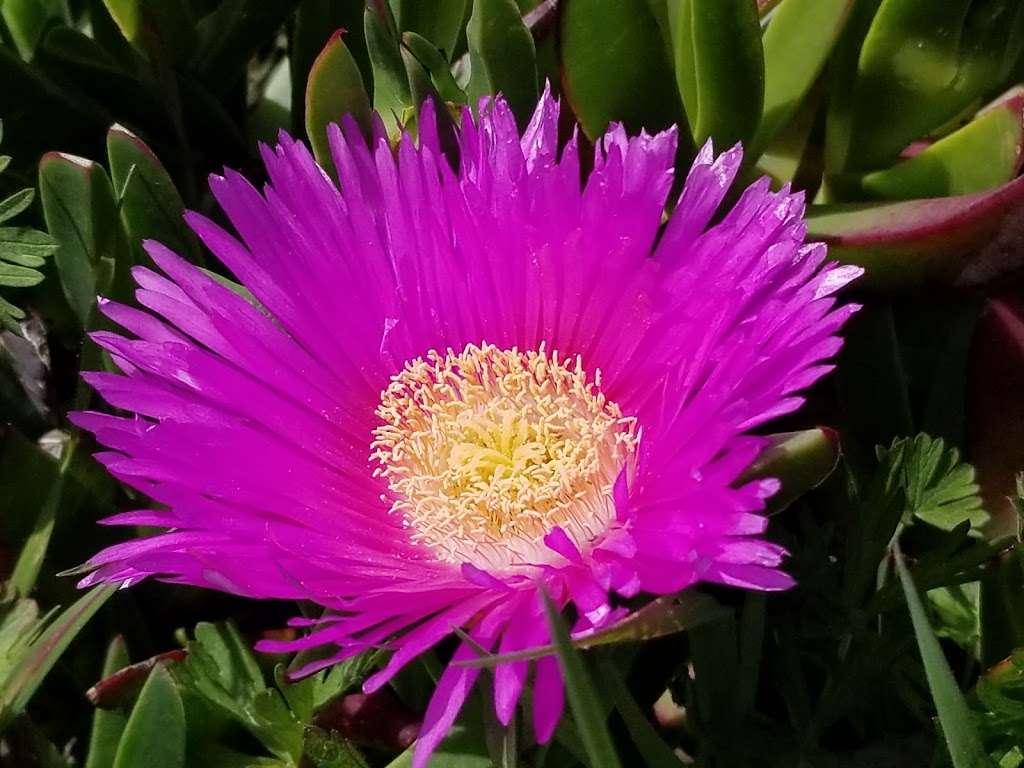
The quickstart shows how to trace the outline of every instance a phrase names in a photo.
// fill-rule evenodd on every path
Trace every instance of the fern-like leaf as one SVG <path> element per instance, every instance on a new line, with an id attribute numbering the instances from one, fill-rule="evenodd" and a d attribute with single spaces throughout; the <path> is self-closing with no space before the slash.
<path id="1" fill-rule="evenodd" d="M 22 288 L 34 286 L 41 282 L 45 276 L 38 269 L 57 248 L 57 244 L 47 233 L 25 227 L 13 226 L 0 226 L 0 288 Z M 33 189 L 27 188 L 18 191 L 0 201 L 0 225 L 4 224 L 26 210 L 33 202 L 36 193 Z M 0 295 L 0 325 L 15 333 L 20 333 L 19 322 L 26 316 L 22 310 Z M 0 159 L 0 172 L 4 171 L 10 159 L 5 156 Z M 0 139 L 2 139 L 2 122 L 0 122 Z"/>

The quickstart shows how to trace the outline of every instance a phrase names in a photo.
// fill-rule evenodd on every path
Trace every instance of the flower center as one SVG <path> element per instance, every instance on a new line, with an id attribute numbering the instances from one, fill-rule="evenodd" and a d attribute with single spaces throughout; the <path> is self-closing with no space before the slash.
<path id="1" fill-rule="evenodd" d="M 599 370 L 590 383 L 579 359 L 562 362 L 556 352 L 504 350 L 485 343 L 442 355 L 433 351 L 408 362 L 383 393 L 376 412 L 382 423 L 374 431 L 371 457 L 378 464 L 374 475 L 386 477 L 392 494 L 392 511 L 402 515 L 414 538 L 432 548 L 442 560 L 494 568 L 547 561 L 552 557 L 541 539 L 558 525 L 579 545 L 603 532 L 614 517 L 612 490 L 618 475 L 640 441 L 635 421 L 601 393 Z"/>

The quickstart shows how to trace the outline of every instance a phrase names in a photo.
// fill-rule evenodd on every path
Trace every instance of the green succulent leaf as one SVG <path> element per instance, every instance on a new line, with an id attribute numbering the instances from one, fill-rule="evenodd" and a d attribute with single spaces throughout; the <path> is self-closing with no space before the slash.
<path id="1" fill-rule="evenodd" d="M 676 76 L 693 136 L 699 146 L 712 137 L 718 146 L 725 148 L 752 137 L 760 121 L 765 89 L 765 66 L 758 12 L 755 0 L 682 0 L 672 4 L 669 19 L 672 32 Z"/>
<path id="2" fill-rule="evenodd" d="M 403 116 L 414 106 L 398 39 L 395 35 L 395 28 L 386 3 L 381 3 L 373 7 L 367 7 L 364 17 L 365 37 L 373 72 L 373 110 L 379 114 L 391 138 L 396 139 L 403 126 Z"/>
<path id="3" fill-rule="evenodd" d="M 339 123 L 344 114 L 349 114 L 359 123 L 366 135 L 370 136 L 371 124 L 371 105 L 357 65 L 345 44 L 340 30 L 332 36 L 312 66 L 306 88 L 306 104 L 305 108 L 306 130 L 318 162 L 325 168 L 333 168 L 327 130 L 330 123 Z"/>
<path id="4" fill-rule="evenodd" d="M 49 26 L 66 20 L 66 8 L 62 0 L 5 0 L 0 6 L 0 15 L 20 55 L 27 60 L 31 60 L 41 39 Z"/>
<path id="5" fill-rule="evenodd" d="M 601 136 L 612 121 L 621 121 L 633 133 L 643 128 L 652 133 L 683 122 L 685 118 L 678 90 L 674 85 L 672 68 L 657 21 L 645 0 L 570 0 L 561 8 L 560 25 L 564 94 L 587 137 L 594 140 Z"/>
<path id="6" fill-rule="evenodd" d="M 126 40 L 140 51 L 156 58 L 166 56 L 175 61 L 184 61 L 192 55 L 198 42 L 197 30 L 188 3 L 183 0 L 103 0 L 107 10 Z M 235 0 L 225 5 L 239 5 Z"/>
<path id="7" fill-rule="evenodd" d="M 468 101 L 466 94 L 458 84 L 453 76 L 449 67 L 441 52 L 427 39 L 413 32 L 404 32 L 402 38 L 403 47 L 409 51 L 429 74 L 434 89 L 440 98 L 452 104 L 464 104 Z"/>
<path id="8" fill-rule="evenodd" d="M 535 46 L 532 35 L 524 23 L 515 0 L 473 0 L 473 10 L 467 29 L 471 71 L 468 93 L 471 104 L 475 107 L 479 98 L 489 94 L 503 93 L 521 127 L 525 126 L 533 111 L 539 96 Z"/>
<path id="9" fill-rule="evenodd" d="M 981 638 L 980 659 L 984 667 L 990 667 L 1002 660 L 1016 648 L 1024 647 L 1024 553 L 1019 546 L 1001 554 L 988 565 L 980 581 L 979 609 L 981 625 Z"/>
<path id="10" fill-rule="evenodd" d="M 305 130 L 305 92 L 311 67 L 331 35 L 340 29 L 346 30 L 344 37 L 346 46 L 356 61 L 368 92 L 372 92 L 373 72 L 368 55 L 363 24 L 366 3 L 362 0 L 303 0 L 296 11 L 291 42 L 291 55 L 287 61 L 291 82 L 291 114 L 295 128 Z"/>
<path id="11" fill-rule="evenodd" d="M 186 730 L 185 712 L 181 696 L 170 674 L 163 665 L 157 665 L 150 674 L 126 723 L 113 764 L 113 768 L 135 768 L 144 765 L 154 768 L 184 768 L 185 762 Z"/>
<path id="12" fill-rule="evenodd" d="M 112 183 L 117 197 L 121 218 L 129 238 L 136 247 L 145 239 L 156 240 L 194 263 L 201 261 L 198 243 L 193 233 L 183 221 L 184 203 L 166 169 L 150 148 L 137 136 L 126 128 L 115 124 L 107 133 L 107 149 Z M 141 255 L 134 260 L 141 261 Z"/>
<path id="13" fill-rule="evenodd" d="M 119 744 L 127 722 L 127 716 L 119 709 L 101 709 L 97 708 L 93 715 L 93 719 L 89 742 L 85 768 L 111 768 L 114 762 Z M 101 674 L 101 679 L 109 676 L 129 665 L 130 660 L 123 637 L 119 635 L 114 637 L 108 646 Z"/>
<path id="14" fill-rule="evenodd" d="M 1010 182 L 1017 174 L 1024 159 L 1024 87 L 1017 89 L 1008 97 L 980 113 L 970 123 L 940 139 L 913 156 L 887 169 L 866 174 L 860 181 L 861 190 L 869 197 L 892 200 L 956 196 L 988 191 Z"/>
<path id="15" fill-rule="evenodd" d="M 450 60 L 455 50 L 456 44 L 472 0 L 399 0 L 396 20 L 399 30 L 416 33 L 432 43 Z"/>
<path id="16" fill-rule="evenodd" d="M 831 429 L 821 427 L 802 431 L 770 435 L 771 442 L 740 479 L 740 483 L 759 477 L 775 477 L 781 482 L 781 490 L 768 501 L 772 511 L 781 511 L 801 495 L 819 485 L 833 472 L 840 458 L 839 436 Z"/>
<path id="17" fill-rule="evenodd" d="M 772 15 L 763 36 L 764 62 L 764 112 L 754 144 L 760 147 L 767 145 L 794 117 L 824 68 L 847 22 L 855 0 L 786 0 Z"/>
<path id="18" fill-rule="evenodd" d="M 48 229 L 59 245 L 54 257 L 65 296 L 84 329 L 91 326 L 97 293 L 101 288 L 109 292 L 111 285 L 102 285 L 103 262 L 123 262 L 123 237 L 113 189 L 104 168 L 90 160 L 60 153 L 49 153 L 40 160 L 39 179 L 42 201 Z"/>
<path id="19" fill-rule="evenodd" d="M 1005 53 L 1012 40 L 1016 3 L 1012 0 L 995 0 L 977 3 L 966 0 L 949 0 L 939 15 L 930 0 L 883 0 L 871 23 L 860 52 L 854 89 L 849 160 L 851 170 L 878 168 L 896 157 L 909 143 L 935 131 L 977 102 L 983 95 L 999 87 Z"/>
<path id="20" fill-rule="evenodd" d="M 494 763 L 484 749 L 478 734 L 467 728 L 456 725 L 448 734 L 431 757 L 430 768 L 494 768 Z M 414 748 L 410 747 L 389 763 L 385 768 L 411 768 Z"/>
<path id="21" fill-rule="evenodd" d="M 59 467 L 55 478 L 48 489 L 33 524 L 33 527 L 21 549 L 8 583 L 22 596 L 28 596 L 35 586 L 47 552 L 58 512 L 64 500 L 65 480 L 76 450 L 76 444 L 64 434 L 60 447 Z"/>

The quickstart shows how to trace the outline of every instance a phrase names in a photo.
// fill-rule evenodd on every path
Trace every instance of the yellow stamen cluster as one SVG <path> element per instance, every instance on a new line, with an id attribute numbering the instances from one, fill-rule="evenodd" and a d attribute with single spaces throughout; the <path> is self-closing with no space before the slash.
<path id="1" fill-rule="evenodd" d="M 387 479 L 392 495 L 392 511 L 402 515 L 414 538 L 432 548 L 442 559 L 494 568 L 550 559 L 541 540 L 554 526 L 561 526 L 580 545 L 603 531 L 614 515 L 611 488 L 639 441 L 635 418 L 627 417 L 600 392 L 600 371 L 589 383 L 580 359 L 561 361 L 557 352 L 504 350 L 486 343 L 443 355 L 433 352 L 408 362 L 382 394 L 371 454 L 377 465 L 374 473 Z"/>

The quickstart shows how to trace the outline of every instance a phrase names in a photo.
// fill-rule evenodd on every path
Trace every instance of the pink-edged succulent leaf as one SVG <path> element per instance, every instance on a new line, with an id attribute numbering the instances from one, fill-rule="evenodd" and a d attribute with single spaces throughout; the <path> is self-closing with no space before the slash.
<path id="1" fill-rule="evenodd" d="M 371 119 L 371 105 L 356 62 L 343 40 L 343 30 L 338 30 L 329 40 L 312 65 L 306 87 L 306 128 L 317 160 L 324 168 L 333 168 L 327 136 L 328 124 L 339 122 L 344 114 L 350 114 L 369 136 Z"/>
<path id="2" fill-rule="evenodd" d="M 1006 246 L 1007 238 L 1014 239 L 1024 208 L 1024 178 L 1019 178 L 988 192 L 944 198 L 882 203 L 860 203 L 811 206 L 807 218 L 810 238 L 827 242 L 832 257 L 866 268 L 866 273 L 858 285 L 880 290 L 905 288 L 931 281 L 966 284 L 976 284 L 1020 266 L 1021 254 Z"/>

